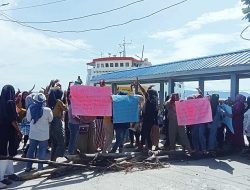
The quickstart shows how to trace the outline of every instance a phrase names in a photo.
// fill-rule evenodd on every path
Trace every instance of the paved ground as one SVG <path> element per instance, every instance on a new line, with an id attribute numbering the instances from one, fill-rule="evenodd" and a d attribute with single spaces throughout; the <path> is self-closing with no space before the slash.
<path id="1" fill-rule="evenodd" d="M 98 176 L 95 176 L 91 174 L 73 174 L 70 176 L 64 177 L 54 180 L 47 180 L 43 178 L 24 182 L 16 182 L 9 187 L 9 189 L 53 189 L 68 189 L 72 190 L 83 189 L 121 190 L 144 190 L 148 189 L 159 190 L 183 189 L 222 190 L 226 189 L 231 190 L 241 190 L 250 189 L 250 160 L 239 156 L 232 156 L 218 159 L 208 159 L 192 161 L 178 162 L 173 163 L 167 168 L 134 172 L 125 174 L 124 172 L 110 173 Z M 24 165 L 20 163 L 16 163 L 15 168 L 19 170 L 24 168 Z"/>

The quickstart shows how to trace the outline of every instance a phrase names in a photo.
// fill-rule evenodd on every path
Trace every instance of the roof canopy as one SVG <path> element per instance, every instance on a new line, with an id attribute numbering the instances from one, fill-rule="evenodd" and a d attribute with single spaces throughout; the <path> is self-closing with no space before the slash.
<path id="1" fill-rule="evenodd" d="M 209 56 L 198 58 L 179 61 L 139 68 L 109 73 L 97 76 L 90 81 L 95 82 L 99 82 L 100 80 L 104 80 L 108 83 L 116 83 L 123 84 L 133 81 L 138 77 L 140 81 L 147 82 L 153 82 L 164 81 L 170 78 L 176 81 L 189 81 L 196 80 L 200 78 L 209 79 L 221 79 L 230 78 L 230 74 L 234 73 L 239 74 L 243 77 L 250 77 L 250 49 L 233 52 L 217 55 Z"/>

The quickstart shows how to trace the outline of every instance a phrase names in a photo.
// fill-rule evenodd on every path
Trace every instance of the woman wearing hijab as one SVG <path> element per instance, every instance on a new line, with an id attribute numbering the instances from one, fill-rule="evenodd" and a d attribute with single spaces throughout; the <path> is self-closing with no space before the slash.
<path id="1" fill-rule="evenodd" d="M 240 150 L 244 147 L 245 143 L 244 144 L 243 127 L 243 122 L 244 118 L 245 106 L 244 104 L 246 100 L 246 97 L 240 94 L 239 93 L 236 97 L 236 100 L 233 106 L 232 111 L 232 119 L 234 130 L 234 134 L 230 134 L 230 136 L 229 138 L 231 142 L 230 142 L 233 148 L 238 148 L 236 149 Z"/>
<path id="2" fill-rule="evenodd" d="M 178 138 L 181 142 L 181 146 L 182 144 L 183 148 L 189 151 L 190 154 L 192 151 L 186 132 L 186 128 L 183 126 L 178 126 L 176 110 L 175 103 L 175 101 L 179 101 L 179 94 L 173 93 L 170 98 L 167 102 L 166 105 L 166 109 L 168 110 L 169 126 L 169 134 L 170 150 L 175 150 L 176 140 L 177 136 L 180 138 Z"/>
<path id="3" fill-rule="evenodd" d="M 51 158 L 52 161 L 56 161 L 57 157 L 63 157 L 64 155 L 65 148 L 64 137 L 64 131 L 62 122 L 63 112 L 66 111 L 67 111 L 67 105 L 64 104 L 61 100 L 63 95 L 63 91 L 61 89 L 55 88 L 56 89 L 51 89 L 48 99 L 48 105 L 51 109 L 53 113 L 53 120 L 51 124 L 50 131 L 50 136 L 52 145 Z"/>
<path id="4" fill-rule="evenodd" d="M 24 140 L 23 151 L 24 151 L 22 157 L 26 157 L 27 152 L 29 147 L 29 145 L 27 145 L 27 144 L 29 137 L 30 126 L 30 122 L 27 121 L 27 113 L 26 115 L 23 119 L 20 125 L 22 134 L 24 136 Z M 35 94 L 32 94 L 28 95 L 25 99 L 25 109 L 28 110 L 30 106 L 34 103 L 34 99 L 33 98 Z"/>
<path id="5" fill-rule="evenodd" d="M 158 95 L 157 91 L 152 89 L 148 89 L 146 94 L 145 95 L 146 102 L 145 102 L 143 111 L 142 112 L 142 121 L 143 119 L 142 128 L 142 137 L 141 142 L 142 146 L 145 145 L 146 140 L 147 141 L 147 145 L 150 150 L 152 149 L 152 139 L 151 132 L 152 128 L 154 125 L 158 125 Z"/>
<path id="6" fill-rule="evenodd" d="M 27 158 L 34 158 L 34 153 L 36 149 L 37 146 L 39 146 L 38 157 L 41 161 L 45 159 L 48 144 L 49 134 L 49 125 L 53 118 L 53 115 L 51 109 L 47 107 L 45 107 L 46 98 L 44 94 L 40 93 L 34 96 L 34 102 L 30 107 L 27 112 L 27 121 L 30 122 L 30 130 L 29 137 L 30 143 L 29 148 L 27 154 Z M 28 162 L 25 171 L 27 172 L 31 171 L 32 167 L 32 162 Z M 43 170 L 43 164 L 39 163 L 38 166 L 38 170 Z"/>
<path id="7" fill-rule="evenodd" d="M 213 121 L 212 122 L 208 124 L 209 133 L 208 140 L 208 151 L 213 152 L 216 150 L 217 142 L 217 130 L 220 126 L 221 124 L 221 120 L 222 114 L 219 103 L 219 95 L 217 94 L 212 94 L 210 101 L 211 105 L 212 113 L 212 117 Z"/>
<path id="8" fill-rule="evenodd" d="M 201 151 L 202 154 L 206 153 L 206 137 L 205 132 L 206 128 L 206 124 L 202 123 L 198 124 L 196 124 L 192 126 L 191 130 L 192 136 L 192 140 L 193 150 L 198 153 Z M 204 97 L 200 94 L 196 94 L 195 96 L 194 94 L 194 99 L 197 99 L 202 98 Z"/>
<path id="9" fill-rule="evenodd" d="M 17 124 L 17 116 L 15 100 L 15 92 L 14 87 L 10 85 L 5 85 L 7 86 L 4 86 L 1 93 L 0 104 L 0 155 L 5 156 L 13 156 L 17 155 L 17 150 L 19 146 L 19 143 L 22 137 L 22 136 Z M 19 180 L 18 176 L 14 174 L 13 161 L 7 160 L 0 160 L 0 188 L 4 188 L 12 182 L 9 180 Z M 4 178 L 5 175 L 9 176 L 7 177 L 9 178 Z"/>
<path id="10" fill-rule="evenodd" d="M 26 110 L 28 110 L 30 106 L 34 103 L 34 99 L 33 99 L 35 95 L 36 94 L 28 94 L 30 95 L 26 96 L 24 105 Z M 24 131 L 24 147 L 26 147 L 27 142 L 29 138 L 29 132 L 28 134 L 29 128 L 26 132 L 26 134 Z M 27 121 L 27 117 L 22 120 L 25 122 L 27 123 L 25 124 L 29 124 L 25 121 Z"/>

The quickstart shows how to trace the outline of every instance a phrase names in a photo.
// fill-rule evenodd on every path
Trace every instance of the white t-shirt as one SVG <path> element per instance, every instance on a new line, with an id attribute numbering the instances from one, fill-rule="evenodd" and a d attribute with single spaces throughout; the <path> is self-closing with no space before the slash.
<path id="1" fill-rule="evenodd" d="M 43 141 L 50 139 L 49 138 L 49 127 L 50 123 L 53 119 L 53 114 L 51 109 L 47 107 L 44 107 L 43 110 L 43 114 L 41 118 L 34 124 L 34 122 L 31 118 L 30 108 L 29 110 L 28 108 L 27 115 L 27 119 L 30 123 L 30 129 L 29 138 L 34 140 Z"/>

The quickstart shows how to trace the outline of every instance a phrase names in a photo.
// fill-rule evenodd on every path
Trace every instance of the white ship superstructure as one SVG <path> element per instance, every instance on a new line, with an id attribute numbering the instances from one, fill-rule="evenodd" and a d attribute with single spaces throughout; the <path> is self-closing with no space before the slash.
<path id="1" fill-rule="evenodd" d="M 150 66 L 152 64 L 147 60 L 149 59 L 139 60 L 132 57 L 118 57 L 114 56 L 112 57 L 106 57 L 93 59 L 92 62 L 88 63 L 87 64 L 88 68 L 87 69 L 87 76 L 86 83 L 87 85 L 91 85 L 91 84 L 90 80 L 95 76 L 107 73 L 117 71 L 127 70 L 128 69 L 140 67 Z"/>

